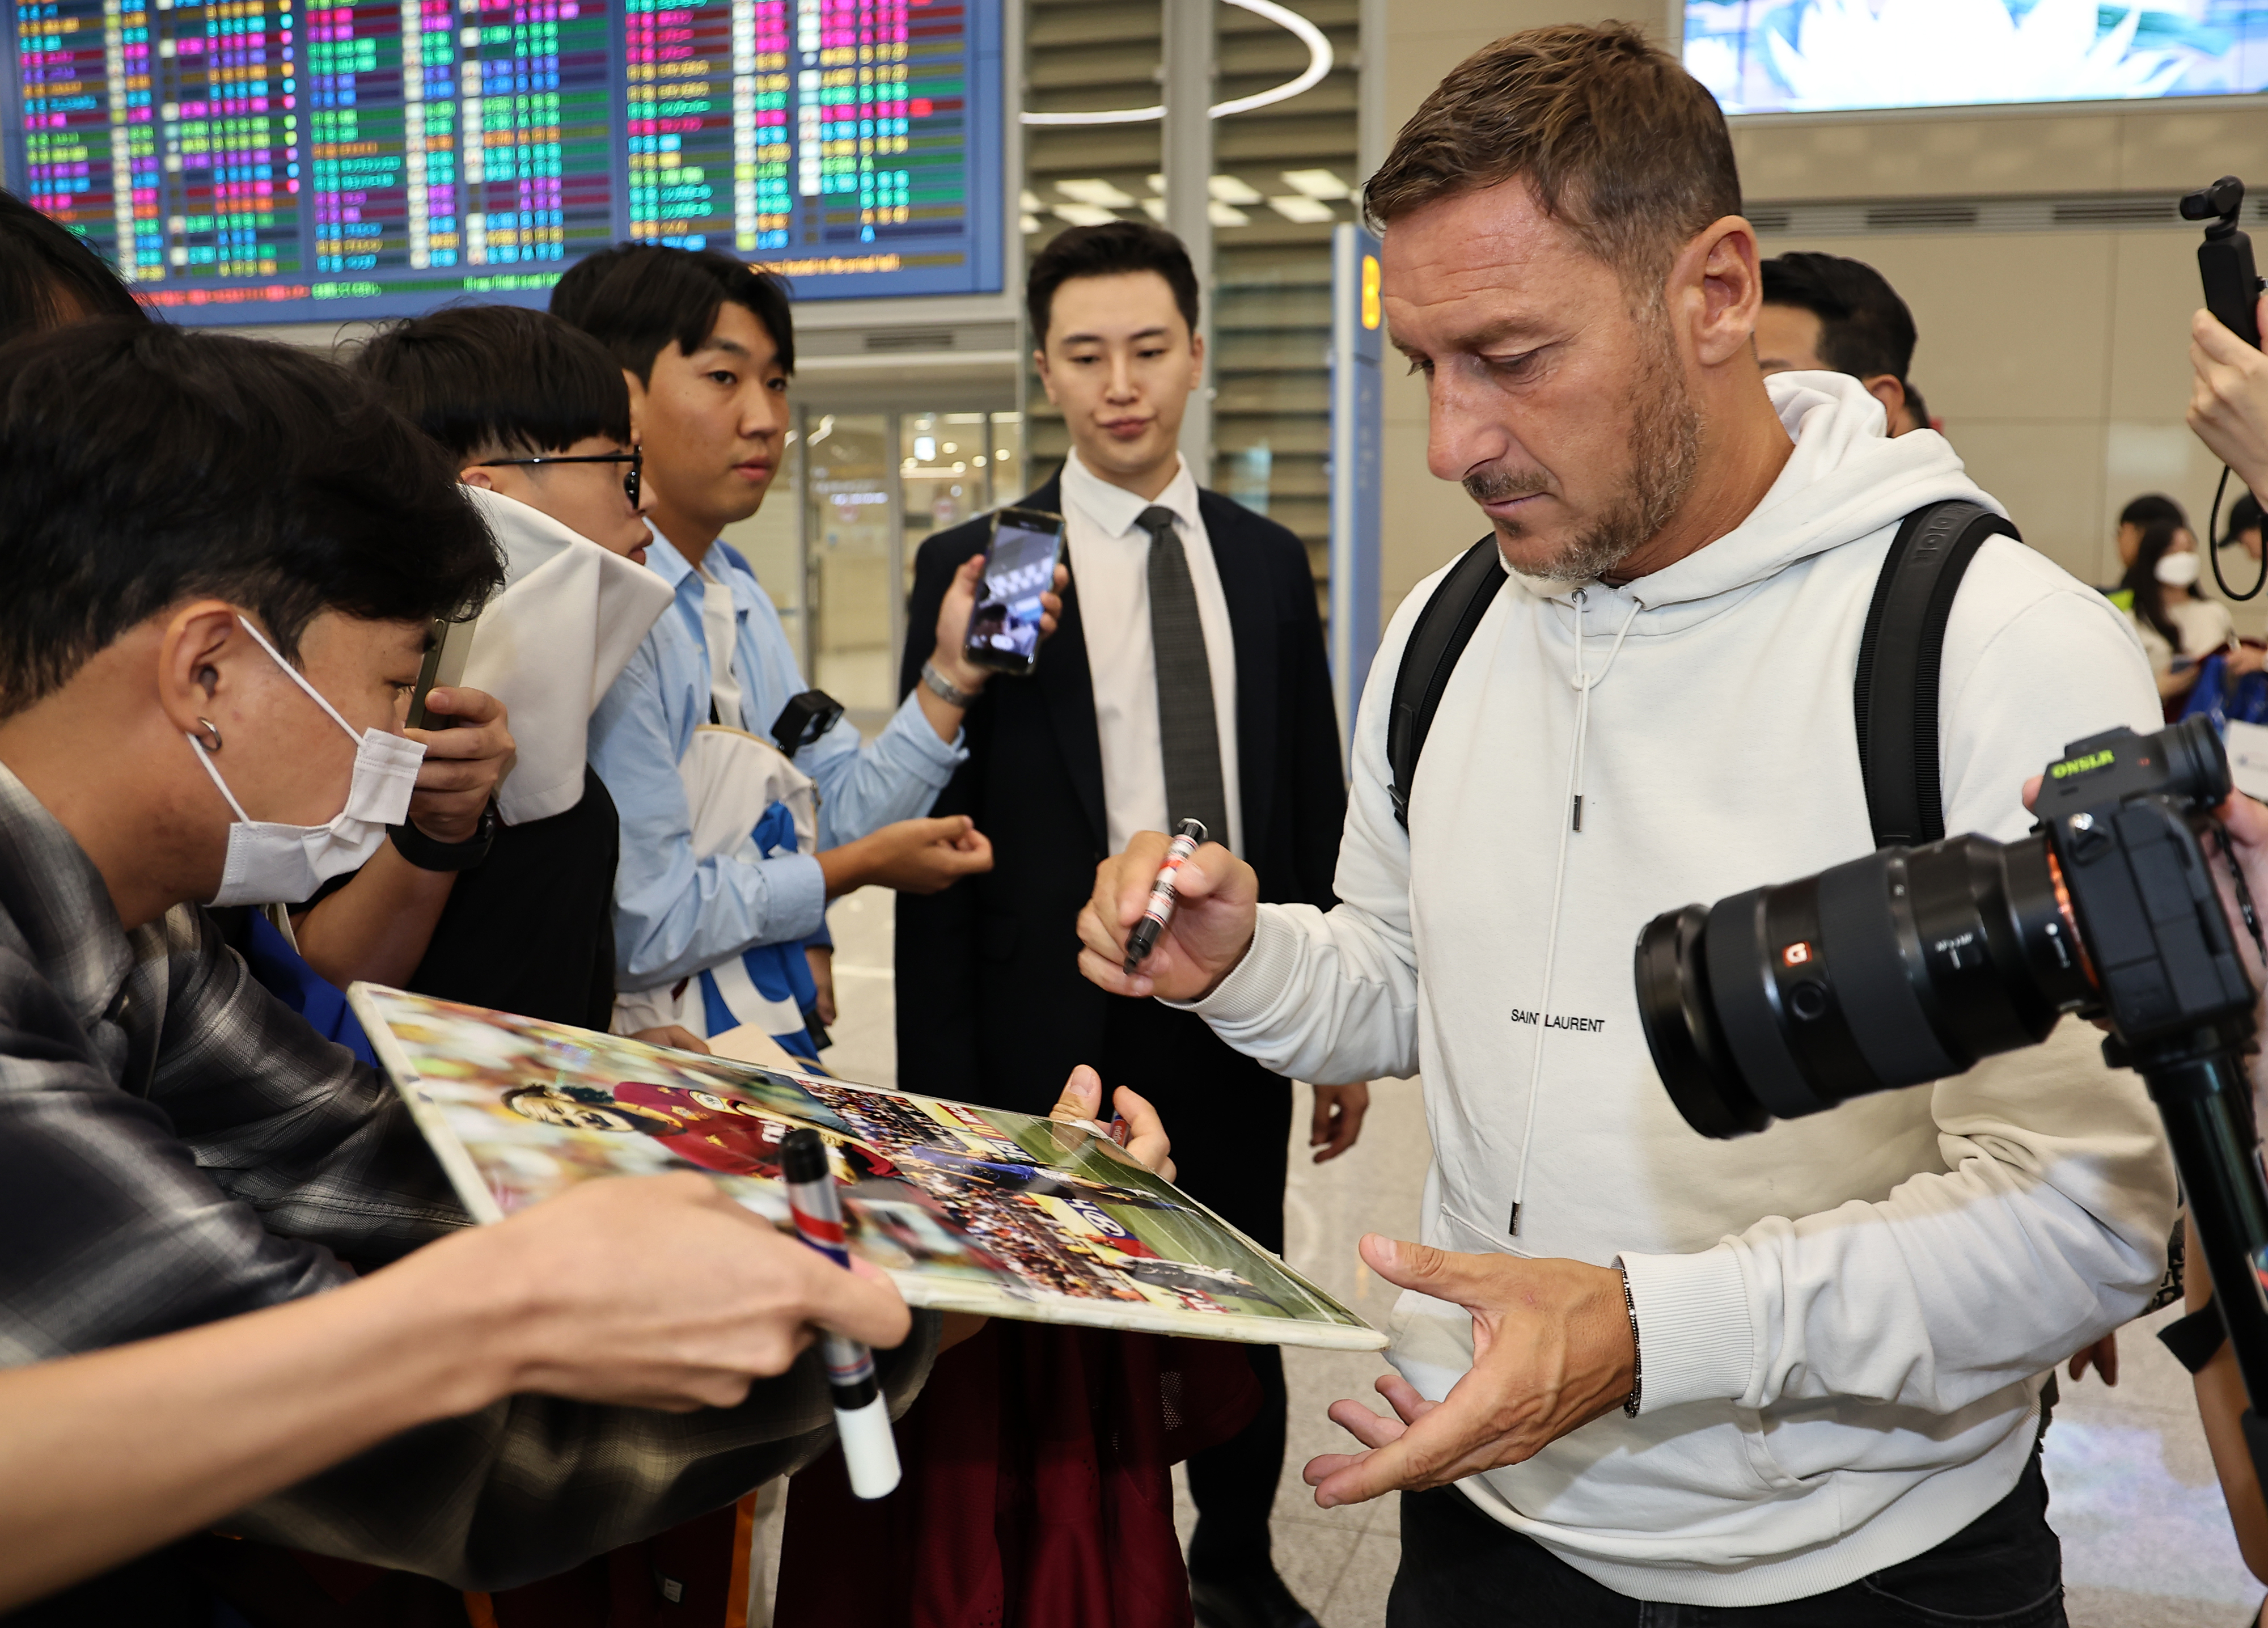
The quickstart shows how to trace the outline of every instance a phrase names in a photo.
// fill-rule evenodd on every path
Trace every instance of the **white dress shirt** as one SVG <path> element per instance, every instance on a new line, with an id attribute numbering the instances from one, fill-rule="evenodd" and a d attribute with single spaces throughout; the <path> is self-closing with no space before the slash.
<path id="1" fill-rule="evenodd" d="M 1150 534 L 1138 521 L 1152 503 L 1087 471 L 1074 451 L 1067 459 L 1060 478 L 1070 564 L 1078 595 L 1100 740 L 1108 844 L 1112 852 L 1123 851 L 1138 830 L 1169 831 L 1178 815 L 1167 808 L 1147 583 Z M 1243 846 L 1238 763 L 1235 652 L 1232 623 L 1192 476 L 1185 462 L 1153 503 L 1173 511 L 1194 589 L 1209 665 L 1229 831 L 1209 834 L 1239 853 Z"/>

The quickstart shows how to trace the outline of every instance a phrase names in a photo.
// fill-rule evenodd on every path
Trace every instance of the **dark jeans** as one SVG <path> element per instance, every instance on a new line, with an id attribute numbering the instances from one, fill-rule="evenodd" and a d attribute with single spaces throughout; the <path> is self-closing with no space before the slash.
<path id="1" fill-rule="evenodd" d="M 1270 1521 L 1283 1467 L 1286 1437 L 1286 1399 L 1281 1349 L 1255 1345 L 1243 1348 L 1262 1389 L 1262 1400 L 1251 1422 L 1236 1436 L 1188 1460 L 1189 1488 L 1200 1516 L 1186 1555 L 1189 1572 L 1209 1580 L 1230 1580 L 1243 1573 L 1263 1571 L 1271 1563 Z"/>
<path id="2" fill-rule="evenodd" d="M 2064 1628 L 2059 1543 L 2044 1519 L 2048 1496 L 2037 1449 L 2009 1496 L 1936 1548 L 1826 1594 L 1770 1605 L 1727 1608 L 1647 1602 L 1622 1595 L 1573 1568 L 1535 1543 L 1492 1520 L 1453 1486 L 1402 1495 L 1402 1558 L 1388 1607 L 1387 1628 L 1498 1628 L 1531 1623 L 1556 1628 L 1958 1628 L 1971 1624 L 1999 1628 Z"/>

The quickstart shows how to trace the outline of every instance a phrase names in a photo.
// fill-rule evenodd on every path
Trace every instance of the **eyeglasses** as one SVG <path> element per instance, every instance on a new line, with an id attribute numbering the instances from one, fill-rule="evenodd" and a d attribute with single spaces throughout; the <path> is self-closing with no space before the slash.
<path id="1" fill-rule="evenodd" d="M 529 456 L 484 460 L 473 466 L 476 468 L 559 464 L 625 463 L 629 465 L 622 480 L 623 490 L 633 510 L 637 508 L 640 499 L 642 481 L 643 453 L 641 448 L 628 452 L 607 454 Z"/>

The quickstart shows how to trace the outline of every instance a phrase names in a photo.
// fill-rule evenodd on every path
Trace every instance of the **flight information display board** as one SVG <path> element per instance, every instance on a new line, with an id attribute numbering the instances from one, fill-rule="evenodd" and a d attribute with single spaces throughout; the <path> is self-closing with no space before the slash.
<path id="1" fill-rule="evenodd" d="M 1004 238 L 999 0 L 368 0 L 334 6 L 293 0 L 13 0 L 0 142 L 9 188 L 82 235 L 120 269 L 141 298 L 178 320 L 244 323 L 409 313 L 466 295 L 540 304 L 567 264 L 622 239 L 722 248 L 784 272 L 799 299 L 997 291 Z"/>

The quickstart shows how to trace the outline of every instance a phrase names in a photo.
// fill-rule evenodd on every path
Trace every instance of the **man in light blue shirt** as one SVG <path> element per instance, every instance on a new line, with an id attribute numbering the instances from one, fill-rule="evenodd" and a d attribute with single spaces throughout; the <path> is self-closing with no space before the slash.
<path id="1" fill-rule="evenodd" d="M 827 900 L 869 883 L 927 893 L 991 866 L 990 845 L 968 818 L 920 819 L 965 756 L 961 718 L 989 676 L 961 653 L 982 558 L 960 575 L 944 605 L 927 677 L 871 744 L 846 720 L 796 754 L 795 764 L 816 782 L 821 798 L 816 854 L 788 853 L 761 860 L 694 857 L 690 809 L 678 768 L 698 726 L 717 720 L 768 740 L 786 702 L 806 688 L 777 610 L 743 558 L 718 535 L 758 509 L 784 451 L 793 334 L 783 284 L 722 254 L 627 245 L 584 260 L 557 285 L 552 311 L 606 344 L 626 372 L 651 495 L 648 565 L 672 584 L 677 596 L 593 717 L 591 760 L 622 812 L 616 948 L 621 988 L 633 991 L 670 986 L 755 947 L 802 940 L 821 932 Z"/>

